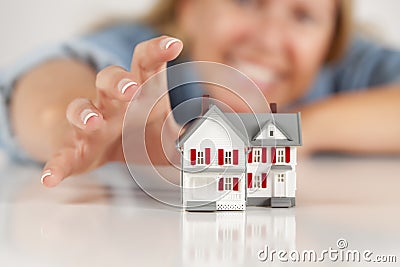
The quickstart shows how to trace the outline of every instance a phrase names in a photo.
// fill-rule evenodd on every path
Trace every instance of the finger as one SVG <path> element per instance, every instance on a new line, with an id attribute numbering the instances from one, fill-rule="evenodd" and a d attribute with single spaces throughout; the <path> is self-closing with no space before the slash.
<path id="1" fill-rule="evenodd" d="M 166 66 L 166 62 L 170 61 L 178 57 L 181 52 L 183 48 L 183 43 L 178 39 L 166 36 L 155 38 L 141 43 L 136 46 L 133 56 L 131 66 L 131 71 L 133 74 L 140 75 L 141 83 L 145 81 L 152 75 L 162 70 Z"/>
<path id="2" fill-rule="evenodd" d="M 101 113 L 88 99 L 78 98 L 80 99 L 76 99 L 69 104 L 67 108 L 66 115 L 69 122 L 76 127 L 86 132 L 90 132 L 100 129 L 104 121 L 103 115 Z"/>
<path id="3" fill-rule="evenodd" d="M 48 161 L 43 169 L 41 179 L 42 184 L 47 187 L 54 187 L 58 185 L 62 181 L 73 173 L 73 167 L 76 161 L 75 153 L 73 148 L 68 148 L 61 151 L 61 152 L 54 156 Z"/>
<path id="4" fill-rule="evenodd" d="M 117 66 L 109 66 L 98 73 L 96 79 L 96 87 L 101 93 L 103 95 L 109 98 L 127 102 L 131 100 L 133 96 L 136 92 L 139 87 L 139 85 L 132 74 L 121 67 Z"/>

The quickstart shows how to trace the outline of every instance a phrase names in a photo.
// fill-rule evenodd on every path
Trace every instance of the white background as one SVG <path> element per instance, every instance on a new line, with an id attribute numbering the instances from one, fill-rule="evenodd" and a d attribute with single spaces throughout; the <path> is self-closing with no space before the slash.
<path id="1" fill-rule="evenodd" d="M 108 17 L 121 18 L 127 18 L 136 16 L 145 12 L 156 0 L 61 0 L 0 0 L 0 34 L 1 38 L 0 51 L 0 68 L 6 66 L 38 46 L 67 39 L 86 30 L 96 23 L 106 21 Z M 355 10 L 357 21 L 371 25 L 370 29 L 392 46 L 400 47 L 400 0 L 355 0 L 356 6 Z"/>

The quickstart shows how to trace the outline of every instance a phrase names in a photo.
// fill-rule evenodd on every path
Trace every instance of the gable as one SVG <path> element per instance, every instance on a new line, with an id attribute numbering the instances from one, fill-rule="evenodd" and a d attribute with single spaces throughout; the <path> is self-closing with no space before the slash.
<path id="1" fill-rule="evenodd" d="M 244 146 L 245 143 L 242 139 L 226 120 L 221 117 L 217 112 L 211 112 L 206 118 L 201 118 L 202 122 L 191 134 L 185 141 L 185 146 L 196 146 L 209 139 L 213 144 L 214 147 L 233 147 Z"/>
<path id="2" fill-rule="evenodd" d="M 290 138 L 278 127 L 272 122 L 269 122 L 265 124 L 260 131 L 253 139 L 254 140 L 269 140 L 267 139 L 274 140 L 290 140 Z"/>
<path id="3" fill-rule="evenodd" d="M 235 145 L 244 145 L 249 143 L 249 139 L 242 135 L 242 134 L 225 116 L 220 110 L 217 106 L 213 105 L 206 113 L 205 115 L 197 119 L 179 138 L 176 143 L 178 149 L 181 149 L 183 145 L 194 139 L 198 142 L 205 139 L 214 140 L 231 139 L 235 141 Z"/>

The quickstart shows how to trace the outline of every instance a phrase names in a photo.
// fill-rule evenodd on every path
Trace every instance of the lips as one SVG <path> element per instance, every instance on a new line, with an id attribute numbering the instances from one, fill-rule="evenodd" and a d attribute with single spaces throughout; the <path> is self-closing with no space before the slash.
<path id="1" fill-rule="evenodd" d="M 241 62 L 234 65 L 237 65 L 235 67 L 242 72 L 251 78 L 252 78 L 261 82 L 265 83 L 269 83 L 273 82 L 276 78 L 276 76 L 273 71 L 269 69 L 256 64 L 248 63 L 244 62 Z"/>
<path id="2" fill-rule="evenodd" d="M 270 92 L 276 85 L 281 79 L 282 75 L 278 74 L 278 72 L 268 67 L 250 62 L 244 61 L 236 61 L 231 65 L 246 75 L 265 93 Z"/>

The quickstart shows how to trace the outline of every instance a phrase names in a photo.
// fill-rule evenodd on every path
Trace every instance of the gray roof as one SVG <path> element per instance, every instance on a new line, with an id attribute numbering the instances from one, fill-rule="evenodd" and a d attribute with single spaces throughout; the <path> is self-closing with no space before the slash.
<path id="1" fill-rule="evenodd" d="M 251 143 L 251 146 L 302 146 L 302 141 L 301 130 L 300 113 L 263 113 L 259 114 L 245 113 L 223 113 L 217 106 L 212 105 L 208 111 L 191 125 L 177 141 L 177 147 L 180 147 L 196 130 L 208 117 L 212 112 L 216 112 L 232 129 L 244 142 L 246 145 Z M 255 139 L 260 133 L 271 121 L 288 139 Z"/>
<path id="2" fill-rule="evenodd" d="M 271 167 L 271 171 L 289 171 L 287 170 L 291 171 L 293 169 L 292 166 L 288 165 L 272 165 Z"/>
<path id="3" fill-rule="evenodd" d="M 302 146 L 301 126 L 299 113 L 264 113 L 260 114 L 242 113 L 225 113 L 225 115 L 240 132 L 248 137 L 252 146 Z M 260 133 L 271 121 L 288 139 L 255 139 Z"/>
<path id="4" fill-rule="evenodd" d="M 224 116 L 228 113 L 223 113 L 216 105 L 212 105 L 204 115 L 200 117 L 188 127 L 184 133 L 180 136 L 176 143 L 177 148 L 181 147 L 185 142 L 207 119 L 210 115 L 210 114 L 214 112 L 218 114 L 224 121 L 225 123 L 231 127 L 231 128 L 245 144 L 246 145 L 248 145 L 249 141 L 247 135 L 243 135 L 244 131 L 238 131 L 238 130 L 226 116 Z"/>

